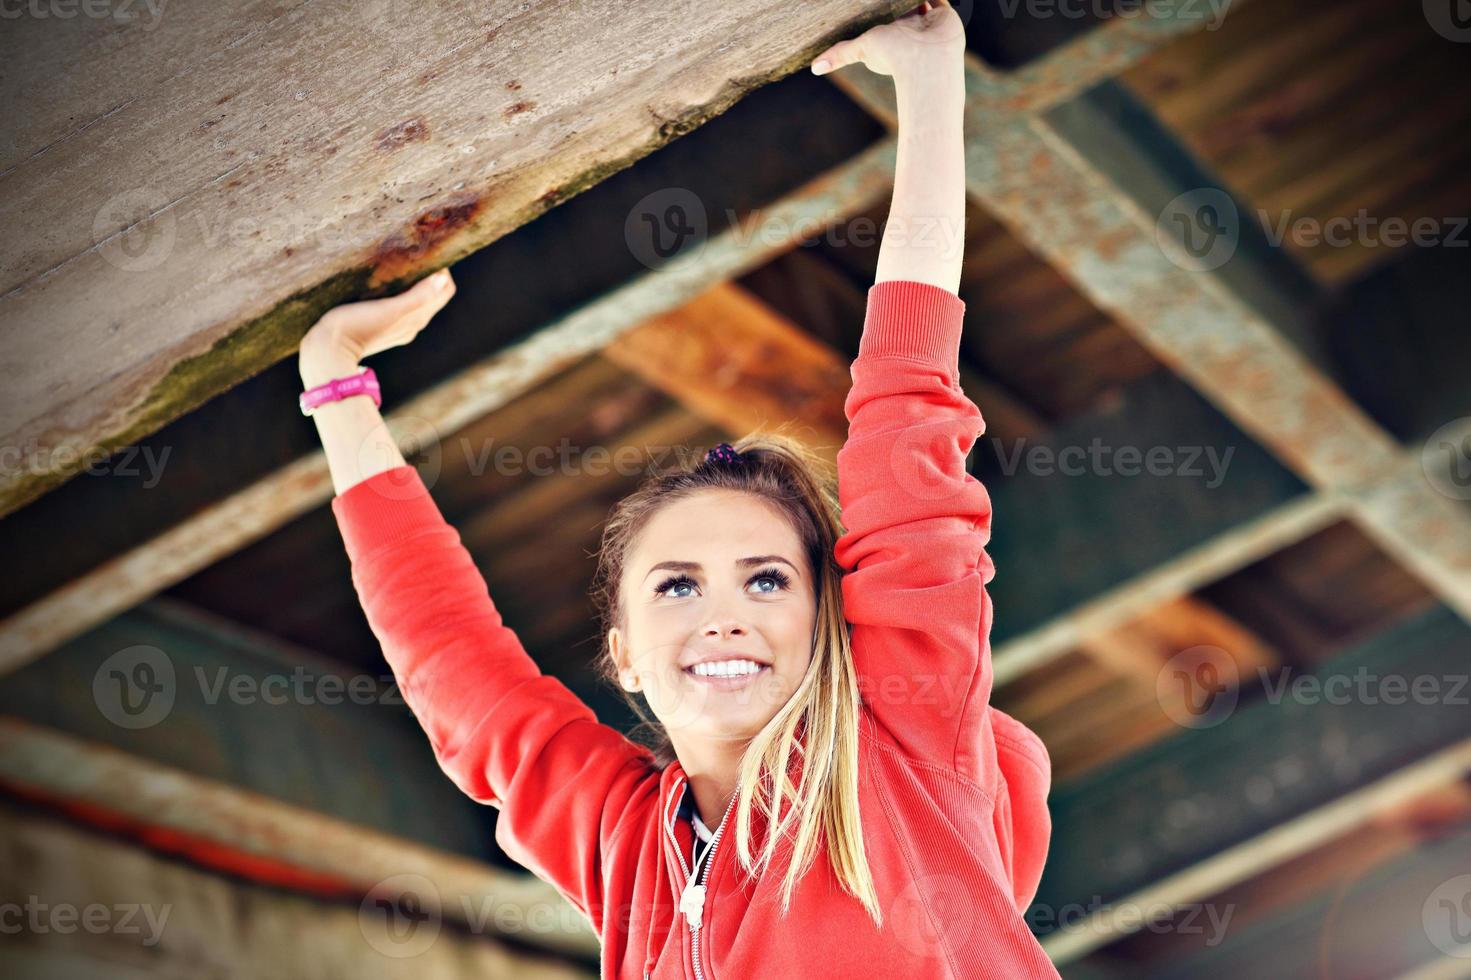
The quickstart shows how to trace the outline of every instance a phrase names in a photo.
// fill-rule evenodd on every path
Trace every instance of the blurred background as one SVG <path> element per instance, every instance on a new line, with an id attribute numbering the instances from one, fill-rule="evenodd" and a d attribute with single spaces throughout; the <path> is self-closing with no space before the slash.
<path id="1" fill-rule="evenodd" d="M 635 720 L 590 668 L 601 647 L 587 587 L 607 510 L 651 471 L 758 426 L 788 423 L 831 459 L 845 435 L 843 405 L 893 178 L 892 83 L 856 67 L 819 79 L 805 70 L 816 51 L 908 6 L 854 0 L 717 9 L 677 5 L 204 2 L 33 2 L 4 13 L 0 349 L 0 554 L 0 945 L 8 977 L 588 977 L 597 975 L 597 940 L 575 911 L 496 847 L 494 810 L 458 795 L 399 697 L 354 593 L 314 425 L 299 413 L 295 344 L 324 309 L 453 263 L 459 294 L 412 346 L 373 357 L 391 424 L 532 656 L 618 729 Z M 969 464 L 992 494 L 995 704 L 1039 732 L 1054 762 L 1052 855 L 1028 921 L 1066 978 L 1471 977 L 1471 261 L 1471 9 L 1461 0 L 979 0 L 956 3 L 969 39 L 962 384 L 988 423 Z"/>

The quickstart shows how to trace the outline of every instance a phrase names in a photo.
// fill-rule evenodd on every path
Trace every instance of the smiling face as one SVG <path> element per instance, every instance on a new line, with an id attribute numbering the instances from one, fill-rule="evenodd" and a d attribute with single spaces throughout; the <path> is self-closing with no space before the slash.
<path id="1" fill-rule="evenodd" d="M 610 630 L 610 648 L 624 689 L 641 691 L 677 749 L 699 740 L 748 741 L 775 715 L 799 686 L 810 663 L 816 616 L 815 584 L 800 537 L 779 508 L 753 495 L 725 490 L 703 490 L 660 509 L 644 527 L 624 563 L 620 590 L 626 630 Z M 715 661 L 709 667 L 725 676 L 703 677 L 692 670 L 694 663 Z M 753 663 L 761 666 L 755 674 L 729 676 Z"/>

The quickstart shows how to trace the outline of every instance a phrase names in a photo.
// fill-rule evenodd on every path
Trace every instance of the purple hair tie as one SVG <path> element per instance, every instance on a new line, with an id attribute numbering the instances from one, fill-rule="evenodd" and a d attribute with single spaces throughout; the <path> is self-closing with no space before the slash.
<path id="1" fill-rule="evenodd" d="M 744 454 L 734 449 L 728 442 L 723 442 L 709 449 L 704 460 L 707 465 L 720 464 L 730 466 L 736 465 L 744 460 Z"/>

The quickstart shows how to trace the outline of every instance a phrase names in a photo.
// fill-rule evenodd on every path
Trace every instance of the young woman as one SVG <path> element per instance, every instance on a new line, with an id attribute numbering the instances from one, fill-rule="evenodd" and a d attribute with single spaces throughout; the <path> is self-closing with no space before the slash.
<path id="1" fill-rule="evenodd" d="M 1049 759 L 1036 735 L 990 705 L 990 497 L 964 466 L 984 422 L 957 382 L 963 303 L 957 298 L 963 239 L 963 28 L 953 9 L 940 1 L 830 48 L 812 64 L 818 74 L 857 62 L 895 79 L 900 124 L 895 190 L 845 410 L 851 428 L 838 456 L 836 492 L 816 459 L 791 439 L 760 434 L 714 448 L 697 464 L 655 477 L 616 507 L 605 529 L 596 580 L 606 639 L 599 666 L 656 733 L 652 749 L 606 726 L 560 682 L 541 673 L 499 614 L 471 558 L 386 430 L 374 398 L 339 397 L 314 410 L 337 493 L 332 502 L 367 618 L 444 771 L 472 798 L 499 808 L 495 838 L 508 854 L 557 888 L 592 924 L 601 938 L 603 976 L 620 978 L 881 977 L 1057 977 L 1022 918 L 1038 884 L 1048 844 Z M 331 310 L 303 341 L 299 365 L 308 390 L 357 373 L 359 359 L 411 340 L 455 291 L 444 270 L 396 297 Z"/>

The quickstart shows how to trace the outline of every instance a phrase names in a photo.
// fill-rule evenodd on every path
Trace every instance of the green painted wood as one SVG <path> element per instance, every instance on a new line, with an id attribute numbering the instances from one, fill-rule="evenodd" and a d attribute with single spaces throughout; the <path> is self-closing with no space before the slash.
<path id="1" fill-rule="evenodd" d="M 1049 802 L 1054 822 L 1051 854 L 1036 900 L 1042 911 L 1096 898 L 1112 901 L 1389 774 L 1471 734 L 1471 684 L 1467 684 L 1471 627 L 1441 604 L 1380 633 L 1322 665 L 1316 672 L 1269 676 L 1264 693 L 1224 711 L 1230 696 L 1199 717 L 1209 727 L 1182 728 L 1179 734 L 1070 784 L 1055 787 Z"/>

